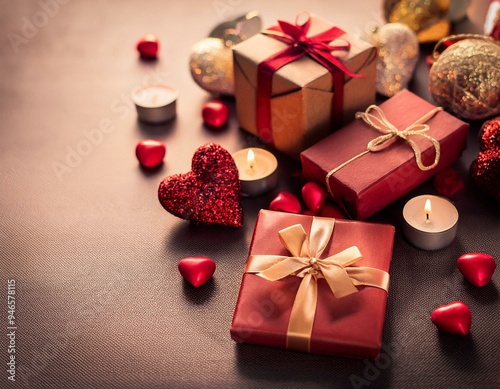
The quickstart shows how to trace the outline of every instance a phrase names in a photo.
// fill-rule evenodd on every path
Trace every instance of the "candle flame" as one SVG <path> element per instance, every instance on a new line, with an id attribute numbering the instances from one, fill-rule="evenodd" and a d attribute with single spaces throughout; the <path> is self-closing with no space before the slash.
<path id="1" fill-rule="evenodd" d="M 247 154 L 247 166 L 250 171 L 252 171 L 254 170 L 255 160 L 255 155 L 252 149 L 250 149 Z"/>
<path id="2" fill-rule="evenodd" d="M 427 199 L 424 206 L 424 210 L 426 219 L 426 222 L 428 222 L 430 221 L 431 207 L 431 203 L 430 199 Z"/>

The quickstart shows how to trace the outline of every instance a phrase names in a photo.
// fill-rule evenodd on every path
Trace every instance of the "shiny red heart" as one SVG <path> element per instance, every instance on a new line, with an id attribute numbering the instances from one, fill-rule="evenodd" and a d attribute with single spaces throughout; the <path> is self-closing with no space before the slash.
<path id="1" fill-rule="evenodd" d="M 472 317 L 469 307 L 464 303 L 460 301 L 456 301 L 436 308 L 431 315 L 431 320 L 439 330 L 453 334 L 466 335 L 469 333 L 471 325 Z"/>
<path id="2" fill-rule="evenodd" d="M 282 191 L 284 192 L 277 193 L 279 194 L 270 202 L 269 209 L 275 211 L 280 211 L 292 213 L 300 213 L 301 209 L 300 203 L 296 196 L 289 192 Z"/>
<path id="3" fill-rule="evenodd" d="M 167 211 L 180 218 L 211 225 L 219 225 L 237 227 L 241 227 L 243 223 L 243 212 L 241 204 L 241 187 L 237 167 L 230 153 L 219 145 L 211 143 L 197 149 L 192 158 L 192 169 L 189 173 L 177 174 L 166 177 L 160 184 L 158 190 L 158 197 L 161 204 Z"/>
<path id="4" fill-rule="evenodd" d="M 307 182 L 302 188 L 302 197 L 306 205 L 312 212 L 317 213 L 323 206 L 327 197 L 327 193 L 325 189 L 316 182 Z"/>
<path id="5" fill-rule="evenodd" d="M 337 205 L 327 201 L 323 206 L 319 212 L 319 216 L 324 217 L 334 218 L 347 219 L 347 217 L 345 214 Z"/>
<path id="6" fill-rule="evenodd" d="M 156 58 L 158 53 L 159 45 L 159 41 L 155 35 L 151 34 L 147 34 L 138 41 L 136 47 L 141 57 L 152 59 Z"/>
<path id="7" fill-rule="evenodd" d="M 211 127 L 220 127 L 224 125 L 227 121 L 229 112 L 227 105 L 220 101 L 216 100 L 205 103 L 202 108 L 202 117 L 205 124 Z"/>
<path id="8" fill-rule="evenodd" d="M 494 258 L 490 255 L 483 253 L 475 252 L 477 253 L 468 253 L 459 257 L 457 261 L 457 267 L 463 275 L 469 282 L 478 287 L 481 287 L 487 284 L 490 280 L 496 268 L 496 263 Z"/>
<path id="9" fill-rule="evenodd" d="M 142 166 L 149 168 L 157 166 L 162 163 L 166 153 L 166 146 L 162 142 L 150 139 L 146 139 L 139 142 L 136 147 L 136 156 Z"/>
<path id="10" fill-rule="evenodd" d="M 188 257 L 181 259 L 178 265 L 179 271 L 183 278 L 187 280 L 189 283 L 195 287 L 199 287 L 211 278 L 215 271 L 216 265 L 214 261 L 208 257 L 200 256 L 195 256 L 191 257 Z"/>

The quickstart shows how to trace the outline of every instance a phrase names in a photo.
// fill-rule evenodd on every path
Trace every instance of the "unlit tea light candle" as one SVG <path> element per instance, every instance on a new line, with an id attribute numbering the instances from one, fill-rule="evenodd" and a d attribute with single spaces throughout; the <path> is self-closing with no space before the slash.
<path id="1" fill-rule="evenodd" d="M 242 192 L 243 196 L 256 196 L 269 191 L 277 185 L 278 173 L 277 169 L 278 165 L 276 157 L 268 151 L 260 148 L 249 148 L 240 150 L 232 155 L 238 169 Z"/>
<path id="2" fill-rule="evenodd" d="M 452 243 L 456 236 L 458 217 L 458 212 L 455 206 L 451 202 L 444 198 L 431 195 L 423 195 L 410 199 L 403 208 L 404 226 L 404 235 L 411 244 L 419 248 L 427 250 L 435 250 L 443 248 Z"/>
<path id="3" fill-rule="evenodd" d="M 153 85 L 136 88 L 132 93 L 132 99 L 136 107 L 139 118 L 144 121 L 152 123 L 161 123 L 173 119 L 176 115 L 176 102 L 178 94 L 176 89 L 167 85 Z"/>

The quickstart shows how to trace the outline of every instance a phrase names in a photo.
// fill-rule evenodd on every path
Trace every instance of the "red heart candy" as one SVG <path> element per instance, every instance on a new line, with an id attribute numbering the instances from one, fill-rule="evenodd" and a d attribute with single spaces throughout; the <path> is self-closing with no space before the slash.
<path id="1" fill-rule="evenodd" d="M 336 205 L 330 202 L 325 202 L 319 213 L 320 216 L 323 217 L 335 218 L 346 219 L 347 217 L 341 209 Z"/>
<path id="2" fill-rule="evenodd" d="M 323 206 L 327 197 L 327 193 L 325 189 L 316 182 L 308 182 L 303 186 L 302 191 L 302 195 L 304 202 L 309 209 L 315 213 L 317 213 Z"/>
<path id="3" fill-rule="evenodd" d="M 487 284 L 490 280 L 496 268 L 496 263 L 494 258 L 488 254 L 476 252 L 477 253 L 468 253 L 459 257 L 457 261 L 457 266 L 460 271 L 469 282 L 478 287 L 481 287 Z"/>
<path id="4" fill-rule="evenodd" d="M 147 34 L 138 41 L 136 47 L 141 56 L 141 57 L 148 58 L 152 59 L 157 57 L 159 46 L 159 40 L 152 34 Z"/>
<path id="5" fill-rule="evenodd" d="M 469 307 L 464 303 L 460 301 L 456 301 L 436 308 L 431 315 L 431 320 L 439 330 L 453 334 L 463 335 L 467 335 L 470 330 L 472 318 Z"/>
<path id="6" fill-rule="evenodd" d="M 202 117 L 205 124 L 212 127 L 220 127 L 224 125 L 227 121 L 229 113 L 228 107 L 221 101 L 216 100 L 205 103 L 202 108 Z"/>
<path id="7" fill-rule="evenodd" d="M 269 206 L 270 210 L 287 212 L 292 213 L 300 213 L 301 209 L 301 206 L 299 201 L 292 193 L 288 192 L 280 192 L 271 202 Z"/>
<path id="8" fill-rule="evenodd" d="M 142 166 L 149 168 L 154 167 L 162 163 L 166 153 L 166 146 L 162 142 L 150 139 L 139 141 L 136 147 L 136 156 Z"/>
<path id="9" fill-rule="evenodd" d="M 241 204 L 241 189 L 237 167 L 230 153 L 219 145 L 211 143 L 197 149 L 192 158 L 192 170 L 187 173 L 168 176 L 160 184 L 158 190 L 158 197 L 161 204 L 167 211 L 178 217 L 189 220 L 211 225 L 220 225 L 236 227 L 241 227 L 243 223 L 243 212 Z"/>
<path id="10" fill-rule="evenodd" d="M 207 257 L 201 256 L 194 256 L 192 257 L 188 257 L 181 259 L 178 265 L 179 271 L 183 278 L 187 280 L 191 284 L 195 287 L 199 287 L 211 278 L 215 271 L 216 267 L 215 262 L 211 259 Z"/>

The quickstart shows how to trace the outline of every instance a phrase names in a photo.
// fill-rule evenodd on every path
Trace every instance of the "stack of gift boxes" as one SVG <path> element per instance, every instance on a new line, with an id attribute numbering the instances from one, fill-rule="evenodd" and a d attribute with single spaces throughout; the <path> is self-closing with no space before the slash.
<path id="1" fill-rule="evenodd" d="M 457 160 L 466 146 L 468 125 L 405 89 L 376 107 L 375 102 L 376 48 L 313 14 L 305 22 L 280 24 L 237 45 L 233 50 L 237 115 L 240 126 L 276 149 L 301 162 L 304 178 L 323 184 L 331 196 L 353 220 L 337 220 L 265 210 L 259 212 L 231 328 L 231 336 L 237 341 L 323 354 L 377 358 L 381 346 L 395 227 L 363 221 L 413 189 Z"/>

